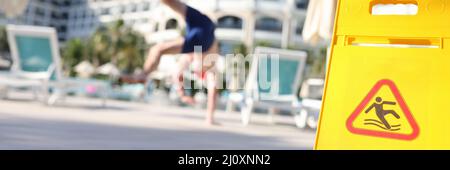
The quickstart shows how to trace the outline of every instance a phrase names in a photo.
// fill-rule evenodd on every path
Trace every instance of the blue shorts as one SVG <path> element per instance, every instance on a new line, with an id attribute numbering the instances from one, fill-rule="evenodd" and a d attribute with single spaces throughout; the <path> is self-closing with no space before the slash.
<path id="1" fill-rule="evenodd" d="M 194 46 L 202 46 L 202 52 L 208 51 L 214 42 L 215 38 L 215 25 L 210 19 L 210 18 L 201 13 L 195 9 L 187 6 L 186 16 L 185 21 L 186 19 L 186 29 L 185 40 L 182 49 L 182 53 L 189 53 L 194 52 Z"/>

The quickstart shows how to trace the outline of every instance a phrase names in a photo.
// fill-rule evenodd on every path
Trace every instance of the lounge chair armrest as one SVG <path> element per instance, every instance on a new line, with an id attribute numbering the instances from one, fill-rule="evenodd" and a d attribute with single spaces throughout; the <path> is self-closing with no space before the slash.
<path id="1" fill-rule="evenodd" d="M 53 63 L 49 65 L 47 72 L 48 77 L 46 77 L 47 80 L 51 80 L 49 79 L 53 76 L 52 75 L 56 69 L 56 67 L 54 63 Z"/>

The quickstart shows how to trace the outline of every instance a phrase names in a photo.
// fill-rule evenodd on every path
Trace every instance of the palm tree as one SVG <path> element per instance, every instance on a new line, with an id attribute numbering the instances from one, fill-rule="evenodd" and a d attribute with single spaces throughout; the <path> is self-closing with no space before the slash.
<path id="1" fill-rule="evenodd" d="M 82 60 L 86 58 L 84 53 L 85 49 L 85 45 L 83 43 L 81 39 L 72 39 L 67 42 L 63 50 L 62 55 L 63 67 L 68 73 L 68 75 L 72 76 L 76 75 L 73 69 L 75 65 L 82 61 Z"/>
<path id="2" fill-rule="evenodd" d="M 111 63 L 116 64 L 119 56 L 118 56 L 121 50 L 123 50 L 125 43 L 124 45 L 122 35 L 123 33 L 124 21 L 122 20 L 118 20 L 109 27 L 110 42 L 111 47 L 110 45 L 109 51 L 111 59 Z"/>
<path id="3" fill-rule="evenodd" d="M 137 32 L 133 31 L 130 27 L 126 27 L 123 20 L 119 20 L 113 24 L 109 28 L 109 34 L 111 39 L 110 43 L 109 54 L 111 58 L 111 62 L 119 67 L 118 68 L 128 73 L 132 73 L 135 69 L 141 67 L 144 62 L 144 55 L 147 47 L 146 46 L 145 38 Z"/>
<path id="4" fill-rule="evenodd" d="M 90 48 L 88 50 L 89 58 L 92 62 L 95 67 L 99 66 L 105 63 L 110 60 L 110 56 L 107 53 L 111 45 L 111 39 L 109 35 L 109 29 L 106 27 L 99 27 L 94 33 L 89 40 L 87 44 Z"/>
<path id="5" fill-rule="evenodd" d="M 117 54 L 118 58 L 117 64 L 119 68 L 123 70 L 127 73 L 131 73 L 133 72 L 135 68 L 137 68 L 141 67 L 144 62 L 144 56 L 146 47 L 146 43 L 144 38 L 129 28 L 125 29 L 121 36 L 120 43 L 121 41 L 121 48 L 119 49 Z"/>
<path id="6" fill-rule="evenodd" d="M 123 20 L 120 20 L 108 26 L 104 26 L 98 27 L 91 37 L 85 40 L 81 40 L 79 39 L 68 41 L 66 48 L 63 49 L 65 65 L 70 68 L 83 60 L 88 60 L 96 67 L 104 64 L 110 62 L 126 73 L 132 73 L 137 68 L 142 67 L 147 46 L 144 36 L 134 31 L 129 27 L 125 26 Z"/>

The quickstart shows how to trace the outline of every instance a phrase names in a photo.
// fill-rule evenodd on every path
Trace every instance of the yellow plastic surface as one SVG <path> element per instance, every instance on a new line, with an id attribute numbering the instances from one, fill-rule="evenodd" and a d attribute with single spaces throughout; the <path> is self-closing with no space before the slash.
<path id="1" fill-rule="evenodd" d="M 450 149 L 450 46 L 450 1 L 444 0 L 340 0 L 338 4 L 334 32 L 331 49 L 322 108 L 316 140 L 315 149 L 325 150 L 346 149 L 367 149 L 371 150 L 386 149 Z M 371 15 L 372 4 L 384 4 L 413 3 L 418 5 L 418 15 Z M 387 113 L 384 117 L 389 125 L 402 125 L 388 128 L 382 123 L 376 109 L 372 108 L 366 113 L 372 104 L 381 104 L 377 101 L 377 97 L 392 103 L 383 104 L 383 108 L 379 109 L 379 114 Z M 390 111 L 394 111 L 400 118 L 396 118 Z"/>

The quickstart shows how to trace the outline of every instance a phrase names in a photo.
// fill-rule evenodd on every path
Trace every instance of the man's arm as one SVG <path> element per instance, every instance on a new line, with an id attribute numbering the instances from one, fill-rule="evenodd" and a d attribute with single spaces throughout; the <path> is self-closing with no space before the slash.
<path id="1" fill-rule="evenodd" d="M 397 103 L 395 102 L 384 101 L 383 104 L 391 105 L 395 105 Z"/>
<path id="2" fill-rule="evenodd" d="M 217 86 L 217 82 L 215 79 L 215 72 L 214 72 L 210 71 L 212 72 L 207 72 L 207 78 L 206 76 L 207 84 L 207 92 L 208 90 L 207 99 L 208 97 L 207 104 L 207 112 L 206 119 L 208 124 L 214 124 L 214 113 L 216 109 L 217 103 L 217 97 L 218 93 Z"/>
<path id="3" fill-rule="evenodd" d="M 369 108 L 365 110 L 365 113 L 371 112 L 369 111 L 371 110 L 374 108 L 374 104 L 372 104 Z"/>
<path id="4" fill-rule="evenodd" d="M 188 104 L 192 105 L 195 104 L 195 99 L 194 101 L 193 97 L 185 95 L 184 90 L 186 89 L 182 86 L 184 85 L 183 72 L 188 68 L 190 63 L 190 59 L 188 55 L 183 55 L 179 60 L 177 69 L 174 71 L 173 76 L 173 81 L 174 85 L 176 88 L 177 93 L 179 96 L 182 102 Z"/>
<path id="5" fill-rule="evenodd" d="M 181 101 L 184 103 L 191 105 L 194 105 L 196 103 L 193 97 L 185 95 L 184 88 L 182 85 L 183 83 L 183 79 L 181 78 L 179 78 L 179 82 L 175 83 L 177 84 L 176 87 L 178 89 L 176 89 Z M 181 74 L 180 76 L 182 76 Z"/>

